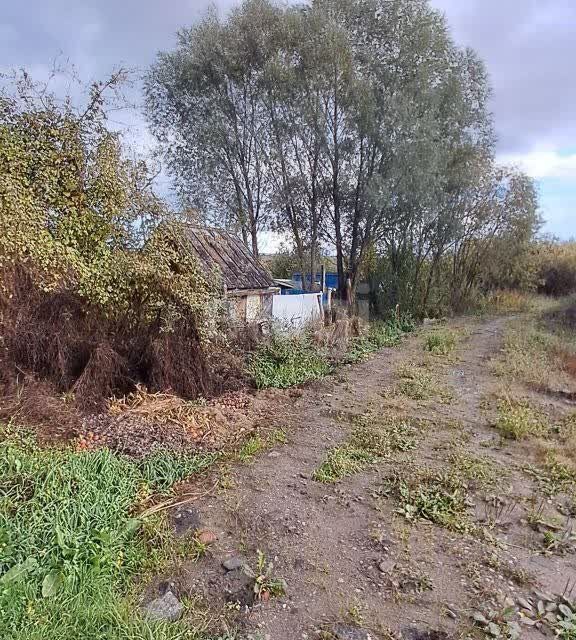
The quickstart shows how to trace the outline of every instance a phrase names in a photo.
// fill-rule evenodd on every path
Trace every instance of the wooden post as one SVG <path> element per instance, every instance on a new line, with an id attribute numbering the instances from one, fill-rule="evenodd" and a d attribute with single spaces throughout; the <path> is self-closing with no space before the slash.
<path id="1" fill-rule="evenodd" d="M 327 316 L 328 322 L 330 325 L 333 321 L 332 308 L 332 296 L 333 290 L 332 288 L 328 288 L 327 293 Z"/>

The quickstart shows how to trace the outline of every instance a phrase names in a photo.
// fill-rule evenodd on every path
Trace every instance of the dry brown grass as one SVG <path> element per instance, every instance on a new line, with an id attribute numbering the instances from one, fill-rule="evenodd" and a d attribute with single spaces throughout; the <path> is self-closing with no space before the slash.
<path id="1" fill-rule="evenodd" d="M 211 353 L 207 354 L 199 335 L 193 318 L 181 318 L 170 333 L 163 330 L 158 321 L 142 315 L 135 309 L 119 318 L 107 315 L 102 308 L 87 303 L 80 296 L 63 291 L 45 292 L 36 287 L 30 275 L 22 268 L 0 274 L 3 286 L 0 290 L 0 416 L 6 420 L 14 418 L 25 424 L 47 427 L 47 431 L 59 434 L 77 429 L 82 420 L 80 413 L 99 413 L 105 410 L 107 401 L 112 396 L 126 396 L 144 386 L 151 390 L 175 394 L 187 399 L 215 397 L 226 391 L 240 388 L 243 384 L 243 375 L 238 373 L 242 365 L 224 346 L 211 345 Z"/>
<path id="2" fill-rule="evenodd" d="M 128 395 L 120 398 L 111 398 L 108 403 L 108 412 L 114 416 L 128 416 L 137 417 L 147 421 L 152 421 L 162 424 L 174 424 L 185 428 L 192 433 L 205 431 L 209 425 L 209 420 L 204 408 L 197 403 L 185 400 L 173 394 L 163 393 L 151 393 L 138 384 L 136 390 Z"/>
<path id="3" fill-rule="evenodd" d="M 576 333 L 565 324 L 568 311 L 573 307 L 564 305 L 551 312 L 527 315 L 511 324 L 506 333 L 502 355 L 494 364 L 494 369 L 497 374 L 512 381 L 524 384 L 535 390 L 547 393 L 558 393 L 567 394 L 576 393 Z"/>

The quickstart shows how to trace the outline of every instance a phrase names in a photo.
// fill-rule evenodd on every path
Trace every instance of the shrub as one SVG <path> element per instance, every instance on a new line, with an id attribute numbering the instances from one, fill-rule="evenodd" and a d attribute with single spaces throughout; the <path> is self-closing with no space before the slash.
<path id="1" fill-rule="evenodd" d="M 59 394 L 70 392 L 83 407 L 95 407 L 113 392 L 125 393 L 139 380 L 154 389 L 170 389 L 185 396 L 210 395 L 212 383 L 202 348 L 204 342 L 214 336 L 219 316 L 219 279 L 202 273 L 190 252 L 182 245 L 182 230 L 150 188 L 151 175 L 145 163 L 129 160 L 124 154 L 118 134 L 107 129 L 105 88 L 116 89 L 123 78 L 118 74 L 107 83 L 95 83 L 87 108 L 76 112 L 68 101 L 63 104 L 44 92 L 38 100 L 30 96 L 39 95 L 25 77 L 12 94 L 0 96 L 0 164 L 4 178 L 0 184 L 0 381 L 6 394 L 14 391 L 10 384 L 23 375 L 51 383 Z"/>
<path id="2" fill-rule="evenodd" d="M 275 333 L 268 344 L 261 345 L 251 357 L 248 367 L 249 372 L 258 388 L 266 388 L 270 387 L 285 388 L 324 377 L 330 373 L 331 367 L 325 355 L 313 341 L 308 334 L 297 336 L 286 336 Z"/>
<path id="3" fill-rule="evenodd" d="M 549 296 L 561 297 L 576 292 L 576 243 L 572 242 L 560 243 L 548 242 L 540 244 L 538 248 L 539 276 L 540 282 L 539 291 Z"/>

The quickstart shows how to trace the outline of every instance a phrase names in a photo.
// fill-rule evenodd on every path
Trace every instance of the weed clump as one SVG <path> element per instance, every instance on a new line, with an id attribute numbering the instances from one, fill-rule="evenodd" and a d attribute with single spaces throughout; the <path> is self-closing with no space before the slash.
<path id="1" fill-rule="evenodd" d="M 424 350 L 436 355 L 440 355 L 445 356 L 451 353 L 455 349 L 457 337 L 453 331 L 446 330 L 444 331 L 436 331 L 425 337 L 424 344 Z"/>
<path id="2" fill-rule="evenodd" d="M 368 466 L 375 463 L 377 458 L 370 452 L 347 443 L 343 445 L 330 450 L 325 460 L 315 472 L 313 476 L 314 480 L 325 483 L 334 483 L 345 477 L 361 472 Z"/>
<path id="3" fill-rule="evenodd" d="M 463 479 L 475 482 L 479 486 L 485 488 L 493 486 L 501 476 L 503 470 L 496 466 L 495 462 L 488 458 L 461 451 L 450 454 L 449 461 L 452 465 L 453 471 Z"/>
<path id="4" fill-rule="evenodd" d="M 358 473 L 379 460 L 389 458 L 393 453 L 413 450 L 417 444 L 417 429 L 408 422 L 387 418 L 379 420 L 367 413 L 355 420 L 355 427 L 348 442 L 330 450 L 325 460 L 316 471 L 313 476 L 315 480 L 326 483 L 334 483 L 345 477 Z"/>
<path id="5" fill-rule="evenodd" d="M 433 373 L 422 366 L 412 363 L 402 365 L 398 368 L 397 373 L 399 381 L 396 387 L 396 392 L 416 401 L 429 400 L 436 397 L 440 398 L 442 402 L 449 402 L 452 397 L 451 393 L 445 388 L 440 383 Z"/>
<path id="6" fill-rule="evenodd" d="M 544 418 L 526 403 L 508 398 L 499 401 L 498 406 L 498 416 L 496 424 L 497 429 L 503 438 L 515 440 L 520 440 L 530 436 L 540 436 L 545 434 L 547 429 Z"/>
<path id="7" fill-rule="evenodd" d="M 466 531 L 470 525 L 467 515 L 467 494 L 465 486 L 462 480 L 456 473 L 436 473 L 428 471 L 414 474 L 393 474 L 387 481 L 382 492 L 385 495 L 391 495 L 396 498 L 399 503 L 398 512 L 411 522 L 421 519 L 455 531 Z"/>
<path id="8" fill-rule="evenodd" d="M 248 372 L 252 377 L 257 388 L 261 389 L 273 387 L 278 388 L 286 388 L 324 377 L 331 372 L 331 367 L 326 356 L 312 340 L 309 335 L 297 336 L 285 336 L 278 334 L 274 334 L 270 342 L 259 347 L 253 355 L 248 366 Z"/>

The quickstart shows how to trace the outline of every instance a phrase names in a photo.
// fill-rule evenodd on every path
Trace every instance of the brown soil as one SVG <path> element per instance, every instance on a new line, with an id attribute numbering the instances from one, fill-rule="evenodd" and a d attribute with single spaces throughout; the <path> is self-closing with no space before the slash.
<path id="1" fill-rule="evenodd" d="M 172 514 L 215 532 L 219 538 L 202 560 L 181 565 L 170 577 L 180 594 L 203 600 L 217 619 L 230 618 L 229 600 L 241 602 L 234 623 L 240 623 L 245 635 L 279 640 L 316 639 L 331 624 L 344 621 L 368 629 L 374 638 L 406 637 L 457 638 L 473 633 L 472 613 L 503 607 L 505 598 L 534 598 L 534 589 L 562 594 L 569 579 L 576 577 L 575 555 L 545 552 L 540 531 L 528 526 L 528 512 L 540 507 L 547 519 L 564 517 L 557 507 L 563 496 L 544 500 L 533 477 L 522 470 L 528 462 L 535 463 L 535 451 L 530 443 L 502 443 L 493 426 L 494 398 L 502 383 L 492 372 L 490 361 L 498 353 L 507 320 L 500 318 L 487 321 L 461 320 L 450 324 L 465 335 L 451 357 L 435 357 L 424 353 L 421 332 L 397 348 L 384 350 L 365 363 L 341 369 L 335 376 L 304 389 L 300 396 L 278 392 L 263 396 L 268 402 L 269 429 L 283 427 L 290 441 L 260 453 L 251 463 L 233 465 L 227 472 L 225 487 Z M 379 492 L 391 472 L 425 468 L 448 469 L 455 450 L 491 460 L 498 480 L 490 489 L 469 481 L 469 517 L 485 535 L 453 532 L 426 521 L 409 522 L 397 512 L 397 501 Z M 329 448 L 345 441 L 352 427 L 350 418 L 368 412 L 397 414 L 429 423 L 416 449 L 331 485 L 314 481 L 313 472 L 321 464 Z M 220 563 L 231 555 L 242 554 L 253 567 L 259 549 L 274 563 L 273 573 L 287 581 L 287 595 L 252 605 L 249 586 L 236 574 L 226 574 Z M 435 398 L 420 402 L 389 392 L 397 382 L 396 367 L 407 362 L 423 363 L 454 396 L 450 402 Z M 537 398 L 553 417 L 569 411 L 574 406 L 563 400 L 543 397 Z M 505 504 L 493 526 L 486 526 L 492 508 L 489 504 Z M 542 631 L 525 626 L 521 638 L 541 638 Z"/>

